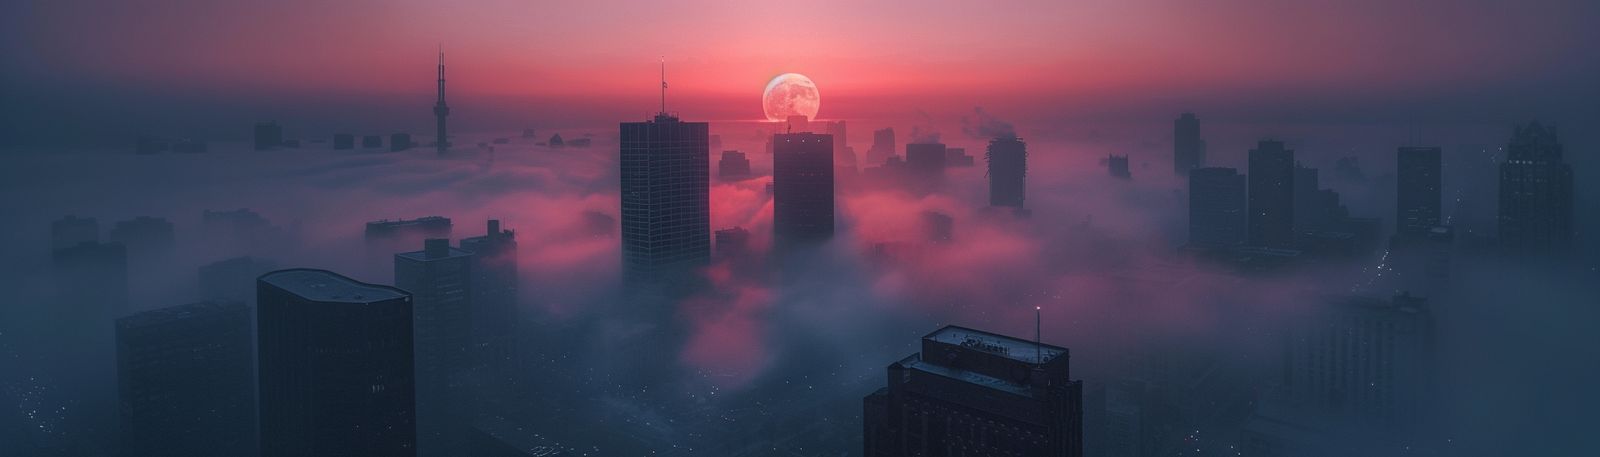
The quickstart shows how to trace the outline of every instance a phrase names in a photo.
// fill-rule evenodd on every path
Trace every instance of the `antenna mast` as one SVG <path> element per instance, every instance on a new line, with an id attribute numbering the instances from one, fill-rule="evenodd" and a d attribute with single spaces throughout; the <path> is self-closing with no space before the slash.
<path id="1" fill-rule="evenodd" d="M 661 114 L 665 115 L 667 112 L 665 108 L 665 92 L 667 88 L 667 82 L 665 81 L 664 70 L 664 56 L 661 56 L 660 61 L 661 99 Z"/>
<path id="2" fill-rule="evenodd" d="M 1036 349 L 1036 365 L 1042 365 L 1042 354 L 1041 331 L 1042 326 L 1041 324 L 1042 306 L 1036 306 L 1036 337 L 1035 341 Z"/>

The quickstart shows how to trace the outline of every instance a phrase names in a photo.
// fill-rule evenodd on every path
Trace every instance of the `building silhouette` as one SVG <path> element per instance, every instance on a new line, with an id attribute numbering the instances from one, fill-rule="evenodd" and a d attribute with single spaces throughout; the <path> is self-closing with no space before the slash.
<path id="1" fill-rule="evenodd" d="M 209 263 L 198 268 L 198 283 L 202 297 L 208 300 L 235 301 L 253 303 L 255 296 L 255 279 L 265 273 L 279 269 L 276 263 L 268 260 L 246 256 L 240 256 Z"/>
<path id="2" fill-rule="evenodd" d="M 909 170 L 918 175 L 932 177 L 942 176 L 946 167 L 947 146 L 941 143 L 911 143 L 906 145 L 905 162 Z"/>
<path id="3" fill-rule="evenodd" d="M 393 152 L 403 151 L 411 149 L 414 145 L 410 133 L 395 133 L 390 135 L 390 151 Z"/>
<path id="4" fill-rule="evenodd" d="M 1413 236 L 1420 235 L 1424 236 L 1441 224 L 1441 190 L 1442 184 L 1441 147 L 1400 147 L 1397 154 L 1396 234 Z"/>
<path id="5" fill-rule="evenodd" d="M 336 150 L 346 150 L 353 149 L 355 144 L 355 135 L 348 133 L 338 133 L 333 136 L 333 148 Z"/>
<path id="6" fill-rule="evenodd" d="M 450 145 L 446 127 L 446 120 L 450 110 L 446 102 L 445 91 L 445 72 L 444 53 L 440 48 L 437 71 L 438 75 L 437 86 L 437 99 L 432 111 L 436 117 L 436 150 L 440 155 L 448 151 Z"/>
<path id="7" fill-rule="evenodd" d="M 1250 150 L 1248 162 L 1249 240 L 1252 245 L 1273 248 L 1289 249 L 1295 246 L 1294 227 L 1294 191 L 1295 163 L 1293 150 L 1286 149 L 1281 141 L 1261 140 L 1256 148 Z"/>
<path id="8" fill-rule="evenodd" d="M 945 163 L 946 167 L 971 167 L 975 165 L 974 158 L 966 153 L 966 148 L 946 148 L 946 158 Z"/>
<path id="9" fill-rule="evenodd" d="M 1025 192 L 1025 181 L 1027 170 L 1027 156 L 1026 145 L 1021 139 L 1013 137 L 1000 137 L 992 139 L 989 143 L 986 155 L 988 166 L 990 205 L 999 207 L 1024 208 Z"/>
<path id="10" fill-rule="evenodd" d="M 176 241 L 173 224 L 164 218 L 140 216 L 134 219 L 117 222 L 108 233 L 110 241 L 123 244 L 127 248 L 129 256 L 142 261 L 169 255 L 176 249 Z"/>
<path id="11" fill-rule="evenodd" d="M 52 236 L 51 245 L 52 251 L 75 246 L 85 242 L 99 242 L 99 226 L 96 218 L 80 217 L 73 215 L 69 215 L 52 222 L 51 231 Z"/>
<path id="12" fill-rule="evenodd" d="M 1573 234 L 1573 172 L 1571 166 L 1564 162 L 1562 145 L 1555 129 L 1545 127 L 1536 121 L 1526 125 L 1516 127 L 1512 138 L 1506 148 L 1507 157 L 1500 165 L 1498 230 L 1499 242 L 1510 249 L 1526 252 L 1557 252 L 1571 245 Z"/>
<path id="13" fill-rule="evenodd" d="M 501 221 L 492 219 L 487 222 L 486 235 L 460 239 L 460 249 L 472 253 L 472 275 L 473 335 L 475 358 L 490 367 L 502 370 L 512 367 L 518 355 L 516 342 L 522 318 L 518 310 L 519 279 L 518 274 L 517 244 L 514 230 L 501 228 Z"/>
<path id="14" fill-rule="evenodd" d="M 664 284 L 709 263 L 711 244 L 710 237 L 708 123 L 683 121 L 663 111 L 649 121 L 622 123 L 620 129 L 621 226 L 624 280 L 631 284 Z"/>
<path id="15" fill-rule="evenodd" d="M 730 228 L 715 231 L 715 249 L 716 257 L 720 259 L 737 259 L 748 254 L 750 249 L 750 231 L 737 226 Z"/>
<path id="16" fill-rule="evenodd" d="M 363 283 L 326 270 L 290 269 L 268 273 L 257 279 L 258 366 L 260 447 L 262 457 L 321 455 L 364 455 L 415 456 L 417 451 L 414 393 L 412 295 L 398 288 Z"/>
<path id="17" fill-rule="evenodd" d="M 242 456 L 255 454 L 256 414 L 251 309 L 240 301 L 207 301 L 147 311 L 118 319 L 115 325 L 122 456 Z"/>
<path id="18" fill-rule="evenodd" d="M 888 385 L 864 398 L 864 455 L 868 457 L 956 455 L 1009 456 L 1083 456 L 1082 428 L 1083 402 L 1082 381 L 1070 380 L 1068 349 L 956 326 L 947 326 L 921 338 L 921 351 L 888 366 Z"/>
<path id="19" fill-rule="evenodd" d="M 752 176 L 751 172 L 750 163 L 745 153 L 734 150 L 723 151 L 720 159 L 718 163 L 718 177 L 723 181 L 736 181 L 748 179 Z"/>
<path id="20" fill-rule="evenodd" d="M 1208 249 L 1244 245 L 1248 239 L 1248 233 L 1246 201 L 1247 189 L 1246 177 L 1233 168 L 1210 167 L 1191 170 L 1188 174 L 1189 180 L 1189 245 Z"/>
<path id="21" fill-rule="evenodd" d="M 364 135 L 362 138 L 362 148 L 380 148 L 383 144 L 381 135 Z"/>
<path id="22" fill-rule="evenodd" d="M 774 194 L 773 211 L 774 240 L 777 245 L 786 246 L 827 240 L 833 236 L 835 228 L 834 202 L 834 139 L 831 135 L 810 133 L 774 134 L 773 179 Z"/>
<path id="23" fill-rule="evenodd" d="M 412 294 L 413 341 L 415 354 L 415 383 L 417 447 L 419 456 L 450 455 L 453 450 L 462 448 L 463 433 L 471 418 L 464 376 L 472 365 L 473 329 L 473 253 L 450 247 L 450 240 L 446 238 L 425 239 L 424 250 L 394 254 L 394 285 Z"/>
<path id="24" fill-rule="evenodd" d="M 282 147 L 285 145 L 282 127 L 274 121 L 272 122 L 257 123 L 254 128 L 254 133 L 253 137 L 255 150 L 267 150 Z"/>
<path id="25" fill-rule="evenodd" d="M 1322 415 L 1344 416 L 1393 426 L 1411 423 L 1420 416 L 1432 380 L 1434 324 L 1426 299 L 1403 293 L 1388 299 L 1355 296 L 1328 298 L 1318 310 L 1318 315 L 1289 338 L 1282 383 L 1287 400 L 1298 409 Z"/>
<path id="26" fill-rule="evenodd" d="M 923 240 L 930 243 L 941 244 L 946 244 L 954 241 L 954 219 L 946 214 L 934 211 L 922 211 L 920 215 Z"/>
<path id="27" fill-rule="evenodd" d="M 1186 175 L 1193 169 L 1205 167 L 1206 143 L 1200 138 L 1200 128 L 1198 118 L 1192 113 L 1185 112 L 1174 123 L 1174 171 L 1180 175 Z"/>
<path id="28" fill-rule="evenodd" d="M 1107 157 L 1108 172 L 1110 176 L 1123 179 L 1132 179 L 1131 172 L 1129 166 L 1129 160 L 1127 155 L 1113 155 Z"/>
<path id="29" fill-rule="evenodd" d="M 375 260 L 388 259 L 396 252 L 409 251 L 424 243 L 427 238 L 451 238 L 453 229 L 452 219 L 441 216 L 426 216 L 413 219 L 382 220 L 366 222 L 364 229 L 364 243 L 369 256 Z M 379 264 L 388 264 L 386 260 Z"/>
<path id="30" fill-rule="evenodd" d="M 874 131 L 874 140 L 872 145 L 868 151 L 866 159 L 869 165 L 883 165 L 890 157 L 895 156 L 898 150 L 898 146 L 893 128 L 891 127 Z"/>

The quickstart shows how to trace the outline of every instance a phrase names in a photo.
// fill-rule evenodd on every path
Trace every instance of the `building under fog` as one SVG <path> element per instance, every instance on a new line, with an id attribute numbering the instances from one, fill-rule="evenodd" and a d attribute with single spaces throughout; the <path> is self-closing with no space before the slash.
<path id="1" fill-rule="evenodd" d="M 832 135 L 809 133 L 792 133 L 774 135 L 773 180 L 774 196 L 773 211 L 774 241 L 782 247 L 805 243 L 824 241 L 832 237 L 835 229 L 833 139 Z"/>
<path id="2" fill-rule="evenodd" d="M 737 181 L 747 179 L 752 176 L 750 162 L 745 153 L 734 150 L 723 151 L 718 162 L 718 176 L 721 181 Z"/>
<path id="3" fill-rule="evenodd" d="M 1295 168 L 1294 151 L 1287 149 L 1282 141 L 1261 140 L 1257 147 L 1249 151 L 1248 167 L 1248 208 L 1249 240 L 1251 245 L 1271 248 L 1288 249 L 1295 247 L 1294 212 L 1294 188 Z"/>
<path id="4" fill-rule="evenodd" d="M 515 363 L 517 335 L 522 319 L 518 309 L 518 264 L 515 231 L 501 228 L 501 221 L 492 219 L 487 222 L 485 235 L 460 239 L 460 250 L 472 253 L 472 290 L 473 330 L 476 358 L 486 365 L 499 369 L 511 368 Z"/>
<path id="5" fill-rule="evenodd" d="M 414 395 L 412 295 L 398 288 L 360 282 L 330 271 L 309 269 L 289 269 L 269 273 L 257 279 L 257 327 L 260 447 L 262 457 L 321 455 L 359 455 L 416 456 L 417 448 Z"/>
<path id="6" fill-rule="evenodd" d="M 1506 149 L 1507 157 L 1500 165 L 1498 230 L 1499 242 L 1510 249 L 1526 252 L 1557 252 L 1571 245 L 1573 234 L 1573 170 L 1563 159 L 1563 148 L 1555 128 L 1547 128 L 1536 121 L 1526 125 L 1517 127 Z"/>
<path id="7" fill-rule="evenodd" d="M 710 229 L 708 124 L 703 122 L 683 122 L 678 117 L 662 112 L 649 121 L 622 123 L 620 127 L 620 197 L 624 280 L 631 285 L 664 285 L 709 263 L 711 248 Z"/>
<path id="8" fill-rule="evenodd" d="M 1024 208 L 1025 192 L 1025 181 L 1027 170 L 1027 156 L 1026 145 L 1020 138 L 995 138 L 990 141 L 986 155 L 988 166 L 990 205 L 1003 207 Z"/>
<path id="9" fill-rule="evenodd" d="M 888 386 L 864 398 L 864 456 L 874 457 L 929 455 L 1036 456 L 1083 456 L 1082 429 L 1082 382 L 1070 378 L 1068 349 L 956 326 L 947 326 L 921 338 L 921 351 L 888 366 Z"/>
<path id="10" fill-rule="evenodd" d="M 473 253 L 450 247 L 450 239 L 435 238 L 425 240 L 424 250 L 394 254 L 394 285 L 412 294 L 413 339 L 415 354 L 416 425 L 419 455 L 449 455 L 450 450 L 461 448 L 465 424 L 470 423 L 470 400 L 466 394 L 464 375 L 473 363 Z"/>
<path id="11" fill-rule="evenodd" d="M 73 215 L 69 215 L 52 222 L 51 232 L 52 236 L 51 247 L 52 251 L 77 245 L 86 242 L 99 242 L 99 226 L 96 218 L 80 217 Z"/>
<path id="12" fill-rule="evenodd" d="M 122 456 L 240 456 L 256 454 L 256 411 L 251 309 L 240 301 L 207 301 L 142 312 L 116 320 L 116 339 Z"/>
<path id="13" fill-rule="evenodd" d="M 1400 147 L 1397 154 L 1396 208 L 1396 234 L 1409 236 L 1426 235 L 1441 224 L 1442 176 L 1441 147 Z"/>
<path id="14" fill-rule="evenodd" d="M 1192 113 L 1185 112 L 1174 123 L 1174 171 L 1179 175 L 1186 175 L 1193 169 L 1205 167 L 1205 161 L 1206 144 L 1201 138 L 1198 118 Z"/>
<path id="15" fill-rule="evenodd" d="M 1189 245 L 1202 248 L 1217 248 L 1244 245 L 1247 240 L 1246 177 L 1233 168 L 1207 167 L 1188 171 L 1189 187 Z"/>

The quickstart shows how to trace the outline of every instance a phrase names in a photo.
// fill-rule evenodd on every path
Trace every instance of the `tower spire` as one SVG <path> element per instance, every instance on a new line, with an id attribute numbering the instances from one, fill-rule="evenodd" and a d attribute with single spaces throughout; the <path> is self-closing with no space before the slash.
<path id="1" fill-rule="evenodd" d="M 664 116 L 667 112 L 665 105 L 665 93 L 668 86 L 665 79 L 664 66 L 664 56 L 661 56 L 660 61 L 660 70 L 661 92 L 661 106 L 660 113 Z"/>
<path id="2" fill-rule="evenodd" d="M 441 41 L 439 47 L 437 73 L 437 100 L 433 109 L 437 125 L 435 146 L 438 153 L 443 154 L 448 150 L 449 144 L 446 126 L 446 119 L 450 111 L 446 102 L 445 87 L 445 73 L 444 54 Z"/>
<path id="3" fill-rule="evenodd" d="M 1036 352 L 1036 365 L 1042 364 L 1042 353 L 1041 332 L 1042 324 L 1041 326 L 1042 317 L 1041 319 L 1042 310 L 1042 306 L 1036 306 L 1036 336 L 1035 340 Z"/>

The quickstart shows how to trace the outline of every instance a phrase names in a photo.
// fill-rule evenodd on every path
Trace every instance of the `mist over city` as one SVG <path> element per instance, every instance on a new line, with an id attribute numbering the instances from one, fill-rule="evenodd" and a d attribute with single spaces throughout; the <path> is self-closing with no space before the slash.
<path id="1" fill-rule="evenodd" d="M 549 4 L 518 2 L 71 2 L 0 5 L 0 34 L 11 68 L 0 76 L 0 236 L 9 241 L 0 260 L 0 456 L 1412 456 L 1593 455 L 1600 377 L 1600 158 L 1600 58 L 1600 5 L 1581 1 L 1262 2 L 814 2 L 804 5 L 613 1 Z"/>

